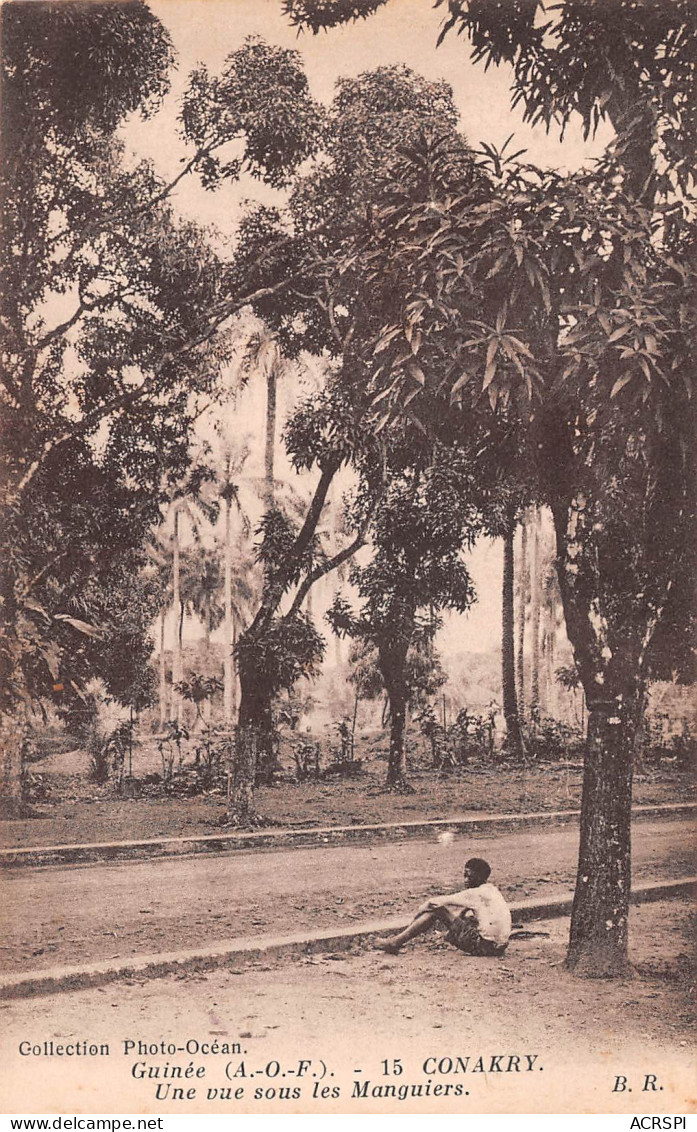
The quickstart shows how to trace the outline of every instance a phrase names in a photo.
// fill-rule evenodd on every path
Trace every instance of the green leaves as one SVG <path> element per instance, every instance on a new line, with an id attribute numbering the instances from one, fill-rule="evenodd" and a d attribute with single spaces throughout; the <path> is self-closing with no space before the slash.
<path id="1" fill-rule="evenodd" d="M 306 615 L 299 613 L 292 616 L 272 618 L 261 632 L 243 634 L 238 643 L 237 650 L 238 661 L 242 670 L 254 673 L 261 686 L 273 697 L 284 688 L 290 690 L 299 679 L 311 677 L 316 674 L 324 653 L 325 642 Z"/>
<path id="2" fill-rule="evenodd" d="M 311 97 L 299 54 L 295 51 L 267 45 L 262 39 L 249 38 L 240 49 L 228 56 L 220 76 L 211 76 L 204 66 L 193 72 L 182 103 L 181 119 L 185 135 L 201 151 L 196 160 L 205 185 L 212 188 L 223 178 L 237 177 L 243 169 L 274 186 L 281 187 L 300 163 L 314 152 L 324 135 L 326 126 L 324 110 Z M 215 152 L 234 140 L 243 142 L 243 157 L 232 164 L 222 162 Z"/>
<path id="3" fill-rule="evenodd" d="M 309 28 L 314 34 L 349 21 L 368 17 L 387 2 L 387 0 L 328 0 L 283 0 L 283 11 L 289 18 L 291 24 L 300 28 Z"/>
<path id="4" fill-rule="evenodd" d="M 26 143 L 28 135 L 52 133 L 55 138 L 73 145 L 82 133 L 110 134 L 128 114 L 138 110 L 146 117 L 152 113 L 169 89 L 168 72 L 174 60 L 173 44 L 163 25 L 142 0 L 132 0 L 128 4 L 102 3 L 98 19 L 91 8 L 71 1 L 56 5 L 14 4 L 2 6 L 3 65 L 4 69 L 5 162 L 10 160 L 13 146 Z"/>

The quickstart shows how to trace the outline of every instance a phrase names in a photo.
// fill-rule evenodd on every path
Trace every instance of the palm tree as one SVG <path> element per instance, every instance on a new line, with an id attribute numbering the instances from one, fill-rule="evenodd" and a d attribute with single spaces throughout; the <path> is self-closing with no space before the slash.
<path id="1" fill-rule="evenodd" d="M 538 507 L 531 512 L 532 544 L 531 585 L 530 601 L 531 605 L 530 634 L 531 639 L 530 662 L 531 680 L 529 702 L 529 711 L 532 718 L 539 715 L 540 705 L 540 629 L 542 590 L 542 576 L 540 526 L 540 512 Z"/>
<path id="2" fill-rule="evenodd" d="M 181 599 L 187 612 L 194 614 L 202 622 L 206 651 L 210 649 L 211 634 L 223 620 L 224 612 L 220 598 L 223 587 L 222 582 L 220 555 L 212 549 L 199 545 L 190 550 L 185 550 L 182 555 L 182 572 Z"/>
<path id="3" fill-rule="evenodd" d="M 167 607 L 172 597 L 172 562 L 171 547 L 161 538 L 161 532 L 155 531 L 147 547 L 147 553 L 159 575 L 162 589 L 163 601 L 158 618 L 159 628 L 159 711 L 160 730 L 164 729 L 167 717 L 167 690 L 166 667 L 165 633 L 167 614 Z"/>
<path id="4" fill-rule="evenodd" d="M 506 725 L 506 745 L 511 754 L 522 760 L 525 754 L 519 710 L 516 677 L 515 620 L 515 536 L 523 501 L 518 493 L 512 489 L 510 484 L 503 483 L 500 488 L 498 499 L 491 505 L 486 518 L 486 530 L 490 537 L 503 539 L 502 595 L 501 600 L 501 670 L 503 705 L 503 712 Z"/>
<path id="5" fill-rule="evenodd" d="M 197 617 L 203 625 L 205 654 L 206 676 L 216 675 L 209 671 L 211 658 L 210 653 L 211 634 L 222 621 L 224 614 L 220 599 L 222 584 L 219 554 L 200 545 L 191 550 L 184 552 L 182 558 L 181 602 L 183 607 Z M 205 723 L 210 726 L 211 698 L 204 700 Z"/>
<path id="6" fill-rule="evenodd" d="M 250 453 L 249 446 L 236 444 L 224 435 L 222 425 L 219 421 L 216 430 L 218 439 L 217 443 L 216 480 L 223 507 L 224 527 L 222 547 L 223 569 L 224 668 L 223 715 L 226 729 L 232 729 L 236 712 L 236 685 L 233 656 L 241 610 L 247 600 L 238 591 L 237 612 L 234 595 L 241 585 L 250 585 L 253 574 L 253 563 L 247 560 L 245 565 L 249 570 L 246 583 L 242 579 L 242 573 L 239 566 L 242 549 L 242 539 L 233 539 L 233 507 L 240 519 L 243 535 L 248 537 L 251 529 L 248 511 L 241 501 L 241 488 L 244 482 L 249 486 L 249 480 L 243 471 Z"/>
<path id="7" fill-rule="evenodd" d="M 170 719 L 176 707 L 177 722 L 181 727 L 184 703 L 174 687 L 183 679 L 183 633 L 185 606 L 181 594 L 182 517 L 186 519 L 194 540 L 198 542 L 205 527 L 217 517 L 218 507 L 211 491 L 211 482 L 215 476 L 205 458 L 209 455 L 206 445 L 195 455 L 186 480 L 172 492 L 165 519 L 172 521 L 171 551 L 172 561 L 172 606 L 175 625 L 173 648 L 172 675 L 173 692 L 170 708 Z"/>
<path id="8" fill-rule="evenodd" d="M 525 512 L 521 518 L 519 526 L 520 532 L 519 552 L 517 556 L 517 568 L 514 568 L 514 580 L 517 584 L 518 602 L 518 626 L 516 656 L 516 684 L 519 716 L 521 720 L 525 718 L 525 630 L 529 580 L 527 557 L 527 518 Z"/>
<path id="9" fill-rule="evenodd" d="M 276 506 L 275 486 L 275 456 L 278 383 L 286 371 L 289 363 L 282 353 L 274 332 L 263 324 L 249 336 L 243 358 L 242 370 L 248 374 L 259 373 L 266 379 L 266 414 L 263 500 L 266 510 L 272 510 Z"/>
<path id="10" fill-rule="evenodd" d="M 524 755 L 523 737 L 521 728 L 516 683 L 514 599 L 515 595 L 514 574 L 514 545 L 518 511 L 518 501 L 512 497 L 506 504 L 503 519 L 503 541 L 504 545 L 502 591 L 502 679 L 503 709 L 507 733 L 507 743 L 511 753 L 522 759 Z"/>

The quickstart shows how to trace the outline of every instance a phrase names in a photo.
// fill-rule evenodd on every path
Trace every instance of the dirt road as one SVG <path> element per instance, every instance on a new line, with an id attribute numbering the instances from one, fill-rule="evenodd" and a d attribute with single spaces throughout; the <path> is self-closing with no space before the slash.
<path id="1" fill-rule="evenodd" d="M 673 901 L 631 910 L 632 957 L 638 966 L 633 980 L 586 981 L 573 978 L 562 967 L 569 921 L 556 919 L 537 926 L 550 932 L 549 938 L 513 942 L 503 960 L 469 960 L 436 937 L 422 937 L 396 959 L 357 945 L 352 953 L 251 964 L 248 969 L 173 976 L 142 984 L 133 982 L 0 1005 L 0 1063 L 6 1113 L 222 1113 L 232 1117 L 241 1112 L 506 1112 L 686 1112 L 693 1106 L 693 1009 L 689 1001 L 692 918 L 688 902 Z M 93 1056 L 46 1056 L 44 1042 L 65 1048 L 80 1041 L 97 1049 Z M 154 1076 L 154 1071 L 194 1066 L 187 1080 Z M 615 1089 L 617 1077 L 626 1077 L 631 1091 Z M 172 1093 L 174 1086 L 195 1092 L 183 1098 Z M 655 1077 L 656 1088 L 643 1089 L 647 1075 Z"/>
<path id="2" fill-rule="evenodd" d="M 5 910 L 0 970 L 31 970 L 101 958 L 127 958 L 134 954 L 182 948 L 253 934 L 287 934 L 308 926 L 337 927 L 380 916 L 405 914 L 428 894 L 460 887 L 462 863 L 469 854 L 489 858 L 497 881 L 511 901 L 535 894 L 558 895 L 573 887 L 578 833 L 572 826 L 458 839 L 444 846 L 435 841 L 245 853 L 66 868 L 5 870 L 0 880 L 2 904 Z M 634 829 L 635 880 L 668 879 L 693 872 L 691 823 L 678 821 L 640 822 Z"/>

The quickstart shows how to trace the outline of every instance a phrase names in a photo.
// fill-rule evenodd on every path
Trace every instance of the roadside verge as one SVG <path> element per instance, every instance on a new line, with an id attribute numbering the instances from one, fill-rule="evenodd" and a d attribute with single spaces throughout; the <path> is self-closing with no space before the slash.
<path id="1" fill-rule="evenodd" d="M 76 967 L 51 968 L 28 975 L 21 973 L 0 977 L 0 999 L 18 999 L 101 986 L 124 978 L 144 980 L 175 973 L 209 970 L 225 966 L 235 969 L 256 961 L 345 950 L 373 935 L 399 931 L 408 921 L 403 916 L 350 926 L 342 931 L 303 932 L 281 937 L 264 937 L 242 938 L 218 943 L 212 946 L 165 953 L 146 954 L 127 960 L 103 960 Z M 513 920 L 531 921 L 559 917 L 570 914 L 574 894 L 569 893 L 547 901 L 536 897 L 510 904 Z M 631 892 L 631 903 L 636 904 L 697 894 L 697 876 L 636 886 Z"/>

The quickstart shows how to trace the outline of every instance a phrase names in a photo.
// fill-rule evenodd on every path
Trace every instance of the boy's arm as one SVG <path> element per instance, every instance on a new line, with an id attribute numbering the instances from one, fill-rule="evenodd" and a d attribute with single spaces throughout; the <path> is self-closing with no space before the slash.
<path id="1" fill-rule="evenodd" d="M 420 906 L 418 910 L 419 914 L 432 911 L 445 905 L 455 905 L 465 910 L 472 907 L 470 903 L 461 892 L 443 895 L 431 897 Z"/>

